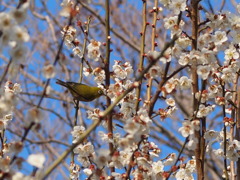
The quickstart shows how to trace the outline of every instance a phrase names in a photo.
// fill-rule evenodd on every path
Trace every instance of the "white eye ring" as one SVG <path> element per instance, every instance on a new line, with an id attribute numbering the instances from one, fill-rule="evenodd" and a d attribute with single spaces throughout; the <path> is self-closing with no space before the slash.
<path id="1" fill-rule="evenodd" d="M 98 94 L 103 94 L 103 91 L 102 90 L 98 90 Z"/>

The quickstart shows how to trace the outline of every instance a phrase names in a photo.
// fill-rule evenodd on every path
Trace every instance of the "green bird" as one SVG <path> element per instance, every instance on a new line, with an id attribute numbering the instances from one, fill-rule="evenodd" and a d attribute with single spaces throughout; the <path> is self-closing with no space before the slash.
<path id="1" fill-rule="evenodd" d="M 102 89 L 98 87 L 94 87 L 79 83 L 73 82 L 65 82 L 58 79 L 57 79 L 56 83 L 67 88 L 71 93 L 74 99 L 75 100 L 87 102 L 93 101 L 94 99 L 98 98 L 104 94 Z"/>

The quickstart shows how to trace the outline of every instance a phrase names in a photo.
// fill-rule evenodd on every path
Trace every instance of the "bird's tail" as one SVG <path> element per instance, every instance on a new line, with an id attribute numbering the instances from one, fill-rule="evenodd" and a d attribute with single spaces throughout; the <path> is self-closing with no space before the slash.
<path id="1" fill-rule="evenodd" d="M 67 83 L 58 79 L 57 79 L 56 83 L 65 87 L 68 87 Z"/>

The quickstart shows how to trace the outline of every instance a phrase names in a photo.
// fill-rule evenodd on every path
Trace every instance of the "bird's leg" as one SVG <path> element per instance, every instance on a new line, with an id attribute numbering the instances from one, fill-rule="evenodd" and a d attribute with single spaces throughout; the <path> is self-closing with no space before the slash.
<path id="1" fill-rule="evenodd" d="M 78 104 L 79 104 L 78 100 L 74 99 L 73 98 L 74 106 L 75 110 L 77 108 L 78 110 Z"/>
<path id="2" fill-rule="evenodd" d="M 79 100 L 74 99 L 74 105 L 75 103 L 74 107 L 75 109 L 75 113 L 74 126 L 78 125 L 77 124 L 78 115 L 79 105 Z"/>

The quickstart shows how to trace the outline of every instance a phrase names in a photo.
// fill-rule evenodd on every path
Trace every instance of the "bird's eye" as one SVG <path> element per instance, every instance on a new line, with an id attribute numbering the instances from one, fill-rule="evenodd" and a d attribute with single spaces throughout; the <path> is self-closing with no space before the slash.
<path id="1" fill-rule="evenodd" d="M 103 94 L 103 91 L 102 90 L 98 90 L 98 94 Z"/>

